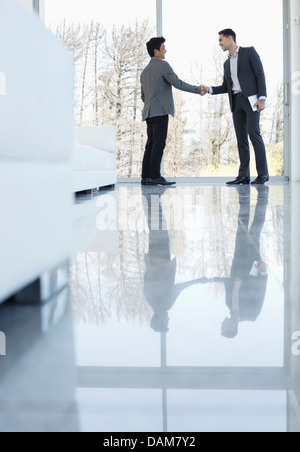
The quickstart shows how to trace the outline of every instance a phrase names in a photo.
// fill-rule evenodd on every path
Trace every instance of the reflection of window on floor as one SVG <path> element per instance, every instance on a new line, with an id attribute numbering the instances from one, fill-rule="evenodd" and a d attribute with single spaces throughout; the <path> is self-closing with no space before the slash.
<path id="1" fill-rule="evenodd" d="M 287 395 L 285 389 L 273 390 L 224 390 L 156 389 L 118 388 L 110 389 L 92 386 L 88 388 L 77 388 L 76 399 L 80 420 L 81 432 L 105 431 L 166 432 L 287 432 Z M 147 443 L 151 446 L 162 444 L 156 441 L 163 441 L 164 445 L 172 444 L 172 437 L 167 440 L 149 437 Z M 186 437 L 186 445 L 192 445 L 192 437 Z M 181 438 L 173 438 L 176 446 Z M 182 438 L 180 443 L 184 444 Z"/>
<path id="2" fill-rule="evenodd" d="M 75 117 L 77 125 L 117 124 L 118 128 L 118 177 L 140 177 L 142 160 L 146 138 L 146 126 L 141 120 L 142 103 L 140 92 L 140 73 L 149 60 L 145 45 L 148 39 L 155 34 L 155 3 L 150 2 L 141 9 L 139 0 L 126 0 L 126 7 L 130 15 L 121 14 L 125 2 L 118 0 L 110 1 L 114 9 L 95 15 L 96 2 L 91 0 L 82 3 L 84 9 L 91 8 L 90 21 L 78 18 L 64 16 L 63 11 L 51 27 L 67 44 L 71 51 L 75 62 Z M 221 0 L 212 0 L 214 15 L 213 26 L 201 12 L 201 4 L 195 0 L 186 0 L 187 8 L 183 12 L 181 3 L 177 0 L 163 0 L 163 26 L 167 49 L 167 60 L 181 79 L 193 84 L 222 84 L 224 55 L 217 45 L 218 33 L 224 23 L 229 24 L 237 31 L 238 43 L 243 46 L 255 46 L 263 61 L 268 83 L 268 109 L 263 113 L 261 123 L 263 136 L 267 147 L 271 175 L 283 175 L 283 115 L 282 62 L 283 58 L 282 41 L 282 0 L 275 0 L 272 4 L 272 22 L 257 30 L 254 36 L 249 25 L 257 20 L 254 13 L 261 8 L 261 0 L 253 0 L 260 8 L 255 8 L 252 1 L 247 12 L 245 25 L 241 21 L 241 15 L 233 16 L 231 11 L 240 11 L 240 4 L 235 0 L 236 6 L 225 12 Z M 202 98 L 175 90 L 176 117 L 171 119 L 165 161 L 165 175 L 178 177 L 217 176 L 233 176 L 237 174 L 239 163 L 235 136 L 227 95 Z M 47 13 L 48 5 L 55 0 L 46 0 L 46 24 L 52 20 Z M 255 161 L 252 151 L 251 174 L 256 174 Z M 277 48 L 275 68 L 272 49 Z M 61 10 L 69 0 L 60 0 Z M 265 38 L 268 34 L 273 36 L 271 42 Z M 117 19 L 114 13 L 117 9 L 120 13 Z M 180 18 L 180 23 L 173 18 Z M 196 12 L 192 17 L 190 11 Z M 274 29 L 278 30 L 274 37 Z"/>

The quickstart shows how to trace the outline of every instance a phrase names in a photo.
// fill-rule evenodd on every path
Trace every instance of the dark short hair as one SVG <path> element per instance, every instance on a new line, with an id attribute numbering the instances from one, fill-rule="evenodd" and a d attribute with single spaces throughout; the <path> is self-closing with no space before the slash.
<path id="1" fill-rule="evenodd" d="M 228 339 L 234 339 L 238 334 L 238 329 L 233 332 L 229 332 L 223 333 L 222 331 L 222 336 Z"/>
<path id="2" fill-rule="evenodd" d="M 154 50 L 158 50 L 159 51 L 163 43 L 166 41 L 165 38 L 161 37 L 155 37 L 157 38 L 153 38 L 146 44 L 148 52 L 150 56 L 150 57 L 154 57 Z"/>
<path id="3" fill-rule="evenodd" d="M 228 28 L 229 29 L 225 29 L 219 32 L 219 35 L 223 35 L 228 38 L 229 36 L 233 36 L 232 37 L 235 43 L 237 42 L 236 39 L 236 34 L 233 30 Z"/>
<path id="4" fill-rule="evenodd" d="M 156 332 L 166 333 L 170 330 L 169 329 L 167 326 L 165 326 L 164 322 L 162 322 L 159 316 L 160 315 L 154 314 L 151 320 L 150 327 Z"/>

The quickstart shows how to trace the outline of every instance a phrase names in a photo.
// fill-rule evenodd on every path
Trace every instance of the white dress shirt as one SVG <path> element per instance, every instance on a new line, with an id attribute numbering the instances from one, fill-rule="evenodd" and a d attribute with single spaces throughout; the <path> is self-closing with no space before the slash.
<path id="1" fill-rule="evenodd" d="M 228 58 L 230 59 L 230 65 L 232 82 L 233 82 L 232 88 L 233 94 L 236 94 L 242 92 L 241 86 L 238 77 L 238 61 L 240 46 L 238 46 L 233 57 L 229 54 Z M 262 96 L 258 98 L 260 99 L 258 100 L 266 100 L 266 96 Z M 209 94 L 213 94 L 213 90 L 211 86 L 209 89 Z"/>
<path id="2" fill-rule="evenodd" d="M 238 47 L 235 52 L 234 57 L 233 57 L 229 54 L 230 63 L 231 73 L 232 82 L 233 82 L 232 88 L 233 94 L 236 94 L 243 91 L 242 90 L 239 82 L 238 75 L 238 61 L 239 51 L 240 47 Z"/>

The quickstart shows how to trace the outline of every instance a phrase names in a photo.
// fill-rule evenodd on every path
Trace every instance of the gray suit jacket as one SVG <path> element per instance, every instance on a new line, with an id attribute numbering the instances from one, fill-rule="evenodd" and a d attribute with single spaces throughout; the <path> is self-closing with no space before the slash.
<path id="1" fill-rule="evenodd" d="M 266 81 L 263 66 L 260 58 L 254 47 L 244 48 L 240 46 L 238 60 L 238 77 L 243 94 L 247 97 L 254 95 L 263 96 L 267 97 Z M 228 93 L 230 102 L 231 109 L 233 112 L 233 103 L 232 82 L 230 64 L 230 59 L 228 58 L 224 65 L 224 76 L 223 85 L 216 87 L 212 87 L 213 91 L 213 94 L 219 94 Z"/>
<path id="2" fill-rule="evenodd" d="M 174 116 L 175 112 L 173 95 L 172 90 L 172 86 L 180 90 L 196 94 L 200 94 L 200 87 L 187 84 L 178 78 L 171 67 L 168 62 L 156 57 L 152 57 L 150 62 L 141 74 L 141 81 L 142 99 L 144 103 L 143 116 L 142 114 L 143 120 L 154 117 L 168 115 Z"/>

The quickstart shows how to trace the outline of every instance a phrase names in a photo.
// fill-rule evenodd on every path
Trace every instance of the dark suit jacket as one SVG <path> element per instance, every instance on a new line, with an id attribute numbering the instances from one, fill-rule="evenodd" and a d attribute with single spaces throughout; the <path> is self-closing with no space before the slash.
<path id="1" fill-rule="evenodd" d="M 254 47 L 246 48 L 240 47 L 238 57 L 238 77 L 243 94 L 247 97 L 254 95 L 263 96 L 267 97 L 266 81 L 263 66 L 260 57 Z M 230 102 L 231 109 L 233 112 L 233 103 L 232 82 L 230 66 L 230 58 L 224 63 L 224 76 L 223 85 L 216 87 L 212 87 L 214 95 L 228 93 Z"/>

